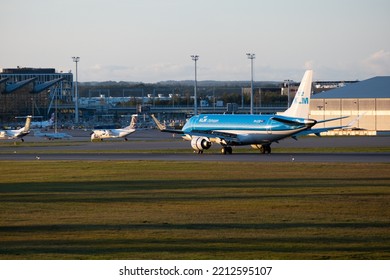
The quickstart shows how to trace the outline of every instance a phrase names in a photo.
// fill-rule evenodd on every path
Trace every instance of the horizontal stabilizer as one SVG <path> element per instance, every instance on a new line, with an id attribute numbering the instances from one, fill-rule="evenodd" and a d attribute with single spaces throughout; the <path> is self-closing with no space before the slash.
<path id="1" fill-rule="evenodd" d="M 281 116 L 275 116 L 271 118 L 273 120 L 290 125 L 300 125 L 304 124 L 303 120 L 301 119 L 294 119 Z"/>
<path id="2" fill-rule="evenodd" d="M 305 130 L 300 132 L 294 135 L 300 137 L 300 136 L 304 136 L 312 134 L 315 134 L 316 136 L 320 136 L 320 133 L 324 132 L 328 132 L 328 131 L 336 129 L 340 129 L 344 127 L 342 126 L 335 126 L 335 127 L 317 128 Z"/>
<path id="3" fill-rule="evenodd" d="M 350 116 L 342 116 L 344 117 L 339 117 L 330 119 L 322 120 L 318 120 L 317 123 L 321 123 L 328 122 L 341 119 L 347 118 Z"/>
<path id="4" fill-rule="evenodd" d="M 272 117 L 271 118 L 271 119 L 288 125 L 310 125 L 312 126 L 317 123 L 316 120 L 310 119 L 292 118 L 277 115 Z"/>
<path id="5" fill-rule="evenodd" d="M 318 128 L 312 128 L 301 132 L 295 135 L 301 136 L 305 135 L 314 134 L 318 136 L 320 136 L 320 133 L 325 132 L 326 132 L 337 129 L 343 129 L 352 127 L 364 114 L 360 115 L 347 125 L 343 125 L 330 127 Z M 316 123 L 322 123 L 337 120 L 347 118 L 350 116 L 345 116 L 341 117 L 335 118 L 319 121 Z"/>

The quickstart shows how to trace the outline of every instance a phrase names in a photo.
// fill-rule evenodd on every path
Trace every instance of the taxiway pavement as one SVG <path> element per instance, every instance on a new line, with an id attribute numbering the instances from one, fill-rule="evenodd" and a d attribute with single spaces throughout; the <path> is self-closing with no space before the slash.
<path id="1" fill-rule="evenodd" d="M 100 142 L 90 142 L 89 131 L 69 131 L 73 136 L 71 140 L 51 141 L 31 136 L 27 136 L 24 143 L 13 145 L 11 140 L 0 145 L 0 160 L 85 160 L 90 161 L 113 160 L 129 160 L 146 161 L 150 160 L 169 161 L 223 161 L 246 162 L 390 162 L 390 153 L 367 153 L 363 152 L 351 153 L 346 152 L 332 153 L 277 153 L 278 148 L 324 148 L 335 147 L 339 148 L 348 147 L 390 147 L 390 136 L 361 136 L 329 137 L 307 137 L 299 138 L 298 141 L 291 139 L 286 139 L 272 145 L 273 153 L 263 155 L 254 150 L 248 153 L 236 152 L 234 147 L 232 155 L 223 155 L 219 153 L 220 145 L 213 145 L 211 149 L 202 154 L 193 154 L 189 141 L 184 141 L 178 136 L 174 137 L 168 133 L 162 133 L 156 130 L 142 130 L 130 135 L 128 142 L 120 139 L 108 140 Z M 177 149 L 183 149 L 184 152 L 177 153 Z M 248 152 L 252 149 L 247 146 Z"/>
<path id="2" fill-rule="evenodd" d="M 96 153 L 61 153 L 39 154 L 13 153 L 15 154 L 4 154 L 0 155 L 0 160 L 18 160 L 22 161 L 39 160 L 55 160 L 62 161 L 66 160 L 77 161 L 113 161 L 117 160 L 126 161 L 189 161 L 204 162 L 208 161 L 225 162 L 314 162 L 390 162 L 390 153 L 302 153 L 276 153 L 267 155 L 263 155 L 256 153 L 237 153 L 230 155 L 214 154 L 209 154 L 205 153 L 200 155 L 189 153 L 179 153 L 175 154 L 165 153 L 103 153 L 102 154 Z"/>

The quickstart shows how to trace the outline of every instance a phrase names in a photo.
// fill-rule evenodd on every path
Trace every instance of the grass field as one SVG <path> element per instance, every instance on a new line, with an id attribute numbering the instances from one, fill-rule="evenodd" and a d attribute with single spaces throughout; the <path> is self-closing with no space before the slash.
<path id="1" fill-rule="evenodd" d="M 329 163 L 259 163 L 127 161 L 95 162 L 76 161 L 72 162 L 8 162 L 2 161 L 0 167 L 0 259 L 390 259 L 390 164 L 372 163 L 341 164 Z"/>

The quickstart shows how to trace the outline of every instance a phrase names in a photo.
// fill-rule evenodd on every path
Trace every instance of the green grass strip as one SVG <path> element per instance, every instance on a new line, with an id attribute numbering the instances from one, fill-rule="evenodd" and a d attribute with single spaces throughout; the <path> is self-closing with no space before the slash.
<path id="1" fill-rule="evenodd" d="M 95 161 L 38 161 L 24 162 L 2 161 L 0 167 L 0 259 L 390 259 L 390 163 L 267 163 L 199 162 Z"/>

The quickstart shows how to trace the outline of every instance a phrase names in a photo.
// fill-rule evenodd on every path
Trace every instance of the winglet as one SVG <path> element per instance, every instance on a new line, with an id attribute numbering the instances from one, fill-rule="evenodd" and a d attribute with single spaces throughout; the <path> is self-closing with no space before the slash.
<path id="1" fill-rule="evenodd" d="M 363 114 L 356 116 L 358 117 L 353 120 L 348 124 L 347 125 L 346 127 L 352 127 L 356 122 L 360 120 L 360 118 L 364 116 L 366 113 L 365 111 L 364 113 L 361 113 Z"/>
<path id="2" fill-rule="evenodd" d="M 152 119 L 153 119 L 157 126 L 159 130 L 163 131 L 167 128 L 162 124 L 158 121 L 158 119 L 153 115 L 155 114 L 151 114 Z"/>
<path id="3" fill-rule="evenodd" d="M 170 129 L 166 129 L 166 126 L 162 124 L 161 123 L 154 115 L 155 114 L 151 114 L 152 119 L 153 119 L 156 124 L 158 128 L 161 132 L 167 132 L 172 133 L 183 134 L 185 133 L 181 130 Z"/>

